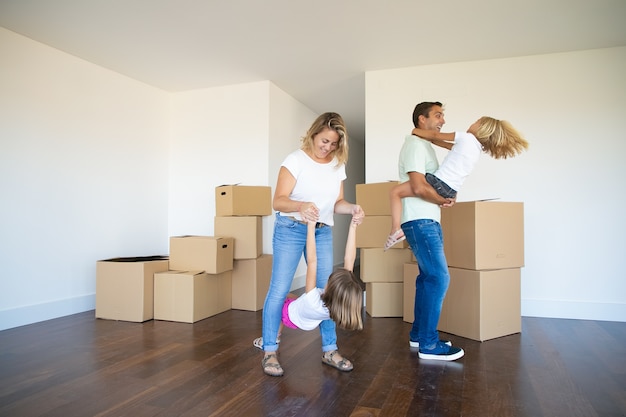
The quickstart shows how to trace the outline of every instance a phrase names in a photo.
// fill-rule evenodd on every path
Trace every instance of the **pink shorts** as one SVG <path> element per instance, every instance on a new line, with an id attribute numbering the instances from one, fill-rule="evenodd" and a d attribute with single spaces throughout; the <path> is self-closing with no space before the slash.
<path id="1" fill-rule="evenodd" d="M 286 298 L 282 309 L 282 323 L 286 326 L 290 328 L 297 329 L 298 327 L 290 320 L 288 310 L 288 306 L 296 299 L 290 298 Z"/>

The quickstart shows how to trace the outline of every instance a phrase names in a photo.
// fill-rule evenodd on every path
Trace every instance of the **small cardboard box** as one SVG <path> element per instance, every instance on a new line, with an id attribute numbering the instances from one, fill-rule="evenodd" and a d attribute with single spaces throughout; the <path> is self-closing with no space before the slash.
<path id="1" fill-rule="evenodd" d="M 378 183 L 362 184 L 356 184 L 356 203 L 362 207 L 366 215 L 366 216 L 391 215 L 390 202 L 389 194 L 391 189 L 398 184 L 398 180 Z"/>
<path id="2" fill-rule="evenodd" d="M 141 322 L 153 319 L 154 273 L 168 270 L 168 258 L 163 256 L 151 256 L 149 257 L 138 257 L 116 258 L 98 261 L 96 265 L 96 305 L 95 314 L 96 318 L 137 322 Z"/>
<path id="3" fill-rule="evenodd" d="M 442 217 L 441 222 L 444 240 L 444 249 L 448 265 L 452 267 L 476 270 L 515 268 L 524 267 L 524 230 L 523 203 L 515 202 L 481 201 L 455 203 L 452 207 L 441 210 Z"/>
<path id="4" fill-rule="evenodd" d="M 404 272 L 403 304 L 403 321 L 413 323 L 414 319 L 414 306 L 416 286 L 416 279 L 419 273 L 419 268 L 416 262 L 410 262 L 404 264 L 403 268 Z"/>
<path id="5" fill-rule="evenodd" d="M 357 248 L 383 248 L 391 229 L 391 216 L 371 216 L 367 214 L 358 228 L 356 238 L 356 244 Z M 395 244 L 391 249 L 396 249 L 409 248 L 406 239 Z"/>
<path id="6" fill-rule="evenodd" d="M 162 320 L 191 323 L 204 319 L 231 309 L 231 296 L 232 270 L 213 275 L 200 271 L 168 271 L 156 273 L 154 277 L 155 282 L 154 301 L 154 319 Z"/>
<path id="7" fill-rule="evenodd" d="M 269 286 L 272 270 L 272 264 L 273 256 L 269 254 L 265 254 L 256 259 L 235 260 L 232 275 L 232 308 L 237 309 L 251 311 L 262 310 Z"/>
<path id="8" fill-rule="evenodd" d="M 265 186 L 221 185 L 215 188 L 216 210 L 216 216 L 264 216 L 271 215 L 272 211 L 271 196 L 271 187 Z"/>
<path id="9" fill-rule="evenodd" d="M 190 271 L 195 270 L 204 271 L 210 274 L 218 274 L 233 269 L 233 255 L 234 239 L 230 237 L 198 236 L 174 236 L 170 238 L 170 258 L 169 269 L 180 271 Z"/>
<path id="10" fill-rule="evenodd" d="M 521 272 L 519 268 L 479 271 L 454 268 L 450 268 L 450 284 L 443 305 L 438 327 L 441 331 L 479 341 L 483 341 L 512 334 L 521 332 L 521 301 L 520 282 Z"/>
<path id="11" fill-rule="evenodd" d="M 234 250 L 233 257 L 235 260 L 248 259 L 256 259 L 262 254 L 263 246 L 262 223 L 262 217 L 256 216 L 234 216 L 224 217 L 216 216 L 214 219 L 214 235 L 232 237 L 234 240 Z"/>
<path id="12" fill-rule="evenodd" d="M 362 248 L 360 251 L 360 268 L 361 280 L 366 283 L 369 282 L 403 282 L 403 265 L 411 260 L 411 249 L 401 249 L 384 251 L 382 248 Z"/>
<path id="13" fill-rule="evenodd" d="M 366 284 L 366 312 L 372 317 L 402 317 L 403 313 L 403 282 L 393 283 L 384 282 L 386 283 L 371 282 Z"/>

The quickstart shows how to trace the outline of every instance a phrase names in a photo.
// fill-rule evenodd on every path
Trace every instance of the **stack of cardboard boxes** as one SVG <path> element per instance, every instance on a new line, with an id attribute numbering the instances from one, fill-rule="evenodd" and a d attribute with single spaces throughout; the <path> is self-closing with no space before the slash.
<path id="1" fill-rule="evenodd" d="M 169 271 L 155 273 L 154 278 L 155 285 L 154 298 L 154 319 L 172 321 L 192 323 L 231 309 L 231 288 L 233 261 L 234 239 L 230 237 L 200 236 L 172 236 L 170 240 L 170 256 Z"/>
<path id="2" fill-rule="evenodd" d="M 486 340 L 521 332 L 521 269 L 524 265 L 524 223 L 523 202 L 476 201 L 459 203 L 448 209 L 442 210 L 442 224 L 444 239 L 444 246 L 451 278 L 449 290 L 445 300 L 439 325 L 439 330 L 480 341 Z"/>
<path id="3" fill-rule="evenodd" d="M 216 216 L 214 220 L 214 230 L 216 235 L 233 237 L 235 241 L 234 258 L 234 267 L 232 273 L 232 308 L 251 311 L 257 311 L 263 308 L 264 300 L 268 290 L 272 267 L 272 255 L 262 253 L 263 241 L 262 216 L 267 216 L 272 213 L 271 200 L 271 188 L 263 186 L 220 186 L 215 189 L 216 207 Z"/>
<path id="4" fill-rule="evenodd" d="M 411 260 L 411 252 L 405 240 L 396 244 L 389 251 L 384 251 L 384 245 L 391 230 L 391 215 L 389 199 L 389 192 L 398 182 L 384 182 L 382 183 L 356 184 L 356 203 L 362 207 L 366 215 L 362 223 L 357 230 L 357 248 L 360 248 L 360 272 L 362 281 L 366 284 L 366 312 L 373 317 L 403 317 L 403 265 Z"/>
<path id="5" fill-rule="evenodd" d="M 521 268 L 524 264 L 524 235 L 523 202 L 475 201 L 457 203 L 452 208 L 442 209 L 442 225 L 445 251 L 450 273 L 450 284 L 443 306 L 438 328 L 441 331 L 480 341 L 486 340 L 521 332 L 521 301 L 520 286 Z M 404 321 L 413 322 L 413 301 L 417 268 L 412 265 L 405 265 L 405 304 L 411 299 L 411 306 L 405 306 Z"/>
<path id="6" fill-rule="evenodd" d="M 271 188 L 263 186 L 222 186 L 216 188 L 215 236 L 170 236 L 170 258 L 164 256 L 107 259 L 97 262 L 96 285 L 96 318 L 141 322 L 152 319 L 192 323 L 234 308 L 255 311 L 261 309 L 268 286 L 271 273 L 272 256 L 262 254 L 262 235 L 261 216 L 271 214 Z"/>

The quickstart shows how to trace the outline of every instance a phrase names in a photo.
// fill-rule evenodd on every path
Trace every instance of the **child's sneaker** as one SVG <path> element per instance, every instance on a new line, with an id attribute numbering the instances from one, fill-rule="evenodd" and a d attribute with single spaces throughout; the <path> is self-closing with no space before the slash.
<path id="1" fill-rule="evenodd" d="M 409 340 L 409 344 L 411 348 L 419 348 L 419 342 L 417 341 Z M 449 346 L 452 346 L 452 342 L 448 340 L 441 340 L 439 341 Z"/>
<path id="2" fill-rule="evenodd" d="M 420 359 L 426 359 L 448 361 L 452 361 L 460 358 L 464 356 L 464 350 L 457 347 L 449 346 L 441 341 L 439 341 L 433 349 L 425 350 L 427 349 L 420 349 L 418 355 Z"/>

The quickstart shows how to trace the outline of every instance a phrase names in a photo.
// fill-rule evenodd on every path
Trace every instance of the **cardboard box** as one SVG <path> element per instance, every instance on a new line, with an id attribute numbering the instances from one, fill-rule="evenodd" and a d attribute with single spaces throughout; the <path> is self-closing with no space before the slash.
<path id="1" fill-rule="evenodd" d="M 168 258 L 163 256 L 117 258 L 97 261 L 96 268 L 96 302 L 95 317 L 106 319 L 136 322 L 141 322 L 153 319 L 154 273 L 168 270 Z"/>
<path id="2" fill-rule="evenodd" d="M 438 330 L 479 341 L 483 341 L 512 334 L 521 332 L 521 303 L 520 282 L 521 272 L 519 268 L 479 271 L 454 268 L 449 268 L 451 280 L 443 305 Z"/>
<path id="3" fill-rule="evenodd" d="M 411 260 L 411 253 L 410 249 L 405 249 L 389 250 L 385 252 L 383 248 L 362 248 L 360 251 L 360 268 L 361 280 L 366 283 L 369 282 L 403 282 L 403 265 Z"/>
<path id="4" fill-rule="evenodd" d="M 403 302 L 403 321 L 410 323 L 413 323 L 414 319 L 414 308 L 416 284 L 416 278 L 419 272 L 419 266 L 414 262 L 404 263 L 403 269 L 404 273 Z"/>
<path id="5" fill-rule="evenodd" d="M 230 237 L 198 236 L 175 236 L 170 238 L 170 259 L 169 267 L 171 270 L 186 271 L 197 270 L 206 272 L 209 274 L 218 274 L 233 269 L 233 255 L 234 239 Z"/>
<path id="6" fill-rule="evenodd" d="M 155 282 L 154 303 L 154 319 L 161 320 L 192 323 L 231 309 L 232 270 L 213 275 L 200 271 L 168 271 L 156 273 L 154 277 Z"/>
<path id="7" fill-rule="evenodd" d="M 358 226 L 356 237 L 356 244 L 357 248 L 383 248 L 390 232 L 391 228 L 391 216 L 371 216 L 366 214 L 361 225 Z M 396 249 L 409 248 L 406 239 L 395 244 L 391 249 Z"/>
<path id="8" fill-rule="evenodd" d="M 385 283 L 371 282 L 366 284 L 366 312 L 372 317 L 402 317 L 403 311 L 403 282 L 393 283 Z"/>
<path id="9" fill-rule="evenodd" d="M 362 184 L 356 184 L 356 203 L 362 207 L 367 217 L 368 216 L 391 215 L 389 194 L 391 189 L 398 184 L 398 180 L 378 183 Z"/>
<path id="10" fill-rule="evenodd" d="M 216 236 L 231 237 L 234 239 L 234 248 L 233 257 L 235 260 L 246 259 L 256 259 L 262 254 L 263 246 L 262 223 L 262 217 L 256 216 L 242 216 L 220 217 L 218 216 L 214 218 L 214 232 Z"/>
<path id="11" fill-rule="evenodd" d="M 444 239 L 444 248 L 448 265 L 452 267 L 477 270 L 516 268 L 524 266 L 524 230 L 523 203 L 517 202 L 482 201 L 456 203 L 453 207 L 441 210 L 442 217 L 441 222 Z"/>
<path id="12" fill-rule="evenodd" d="M 224 185 L 216 187 L 215 191 L 216 207 L 216 216 L 264 216 L 271 215 L 272 211 L 271 194 L 271 187 L 267 186 Z"/>
<path id="13" fill-rule="evenodd" d="M 272 265 L 273 255 L 265 254 L 256 259 L 238 260 L 234 260 L 234 268 L 232 272 L 232 308 L 236 309 L 252 311 L 262 310 L 269 286 L 272 270 Z"/>

